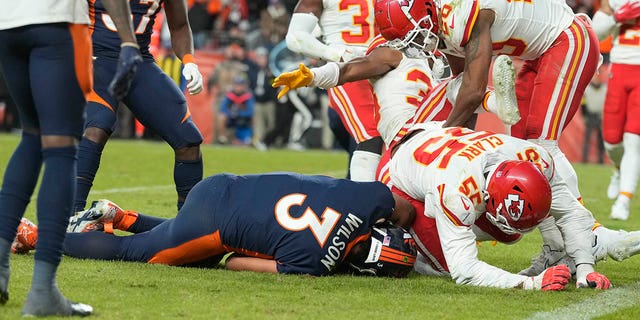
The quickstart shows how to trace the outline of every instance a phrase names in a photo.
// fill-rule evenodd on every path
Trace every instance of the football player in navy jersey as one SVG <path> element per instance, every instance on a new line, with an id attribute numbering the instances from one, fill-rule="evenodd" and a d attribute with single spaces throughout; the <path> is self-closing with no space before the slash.
<path id="1" fill-rule="evenodd" d="M 202 179 L 203 169 L 200 147 L 202 140 L 201 134 L 191 118 L 184 95 L 176 85 L 155 63 L 149 51 L 149 45 L 154 21 L 163 4 L 170 32 L 174 54 L 184 63 L 183 74 L 188 82 L 187 87 L 190 94 L 198 94 L 202 89 L 202 77 L 195 62 L 192 35 L 187 16 L 185 0 L 130 0 L 130 4 L 137 41 L 143 60 L 138 67 L 136 75 L 132 79 L 131 89 L 128 94 L 122 94 L 117 90 L 109 90 L 109 83 L 117 67 L 117 58 L 121 49 L 116 30 L 109 15 L 105 12 L 102 0 L 90 1 L 93 10 L 92 33 L 94 57 L 94 91 L 89 95 L 84 135 L 80 143 L 77 181 L 77 194 L 74 208 L 76 212 L 84 209 L 87 197 L 98 169 L 103 148 L 115 128 L 117 110 L 120 99 L 129 108 L 140 122 L 157 133 L 173 148 L 175 153 L 174 180 L 178 197 L 178 207 L 180 207 L 191 188 Z"/>
<path id="2" fill-rule="evenodd" d="M 99 200 L 80 217 L 73 219 L 70 225 L 77 233 L 68 233 L 65 242 L 65 254 L 81 258 L 134 261 L 175 265 L 186 265 L 217 257 L 216 264 L 225 253 L 235 252 L 225 263 L 228 269 L 291 274 L 327 275 L 336 272 L 342 265 L 351 265 L 357 272 L 387 276 L 405 276 L 412 269 L 416 253 L 413 240 L 402 228 L 387 226 L 373 227 L 376 223 L 387 220 L 400 226 L 409 227 L 415 216 L 415 211 L 408 201 L 394 194 L 381 182 L 358 182 L 321 176 L 307 176 L 290 173 L 274 173 L 242 176 L 222 174 L 207 178 L 194 187 L 176 218 L 164 219 L 143 215 L 133 211 L 124 211 L 108 200 Z M 136 233 L 130 236 L 117 236 L 104 232 L 80 232 L 96 230 L 108 231 L 113 228 Z"/>
<path id="3" fill-rule="evenodd" d="M 23 316 L 76 315 L 87 316 L 93 311 L 90 306 L 69 301 L 57 288 L 56 276 L 62 253 L 63 239 L 74 199 L 78 141 L 81 135 L 86 97 L 92 86 L 91 52 L 89 7 L 86 0 L 4 1 L 0 2 L 0 67 L 3 71 L 10 94 L 16 102 L 20 115 L 22 132 L 20 141 L 6 167 L 0 191 L 0 305 L 5 304 L 9 297 L 8 290 L 11 244 L 16 235 L 17 228 L 34 191 L 42 167 L 44 167 L 37 202 L 37 215 L 42 228 L 36 253 L 31 286 L 22 310 Z M 125 0 L 105 0 L 105 5 L 113 16 L 119 31 L 112 40 L 118 46 L 136 41 L 131 23 L 129 9 Z M 128 88 L 127 78 L 135 73 L 137 50 L 125 50 L 129 54 L 119 61 L 118 71 L 109 75 L 108 79 L 119 92 L 126 92 Z M 2 152 L 6 152 L 6 146 L 2 146 Z M 113 60 L 118 61 L 118 53 Z"/>

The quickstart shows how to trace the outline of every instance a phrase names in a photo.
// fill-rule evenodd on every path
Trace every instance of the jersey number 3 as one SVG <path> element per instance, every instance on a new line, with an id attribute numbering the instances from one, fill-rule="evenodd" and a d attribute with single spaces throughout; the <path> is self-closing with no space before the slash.
<path id="1" fill-rule="evenodd" d="M 310 229 L 320 246 L 323 247 L 327 239 L 338 222 L 342 214 L 327 206 L 320 217 L 308 206 L 300 217 L 295 218 L 290 215 L 290 208 L 293 206 L 302 206 L 307 196 L 303 194 L 294 193 L 284 196 L 276 203 L 275 210 L 275 217 L 278 223 L 285 229 L 293 231 L 301 231 L 305 229 Z"/>

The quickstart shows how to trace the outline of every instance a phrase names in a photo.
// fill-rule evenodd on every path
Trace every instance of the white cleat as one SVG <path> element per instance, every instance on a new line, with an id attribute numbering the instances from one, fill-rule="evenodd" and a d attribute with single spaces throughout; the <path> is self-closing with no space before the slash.
<path id="1" fill-rule="evenodd" d="M 568 256 L 564 250 L 552 250 L 549 245 L 543 245 L 542 252 L 531 260 L 531 266 L 517 273 L 521 275 L 531 276 L 535 276 L 541 274 L 545 270 L 550 267 L 562 264 L 568 266 L 570 270 L 571 274 L 575 274 L 576 268 L 574 261 Z"/>
<path id="2" fill-rule="evenodd" d="M 608 246 L 608 255 L 613 259 L 617 261 L 621 261 L 639 253 L 640 253 L 640 231 L 628 232 L 622 231 L 620 232 L 625 232 L 625 235 L 619 240 L 613 243 Z"/>
<path id="3" fill-rule="evenodd" d="M 87 210 L 79 212 L 70 218 L 69 224 L 67 230 L 68 233 L 75 233 L 95 231 L 101 231 L 105 230 L 105 224 L 109 224 L 112 223 L 114 218 L 119 211 L 123 211 L 116 204 L 108 200 L 102 199 L 92 203 L 91 207 Z"/>
<path id="4" fill-rule="evenodd" d="M 629 205 L 627 202 L 621 201 L 616 201 L 612 206 L 611 211 L 610 218 L 616 220 L 620 220 L 624 221 L 628 220 L 629 214 Z"/>
<path id="5" fill-rule="evenodd" d="M 610 199 L 616 199 L 620 191 L 620 175 L 619 170 L 615 170 L 610 179 L 610 183 L 607 190 L 607 197 Z"/>
<path id="6" fill-rule="evenodd" d="M 493 66 L 492 78 L 494 89 L 496 95 L 497 111 L 497 115 L 504 124 L 512 125 L 520 121 L 521 117 L 519 112 L 515 90 L 515 84 L 516 72 L 511 59 L 505 55 L 500 55 L 495 60 Z"/>

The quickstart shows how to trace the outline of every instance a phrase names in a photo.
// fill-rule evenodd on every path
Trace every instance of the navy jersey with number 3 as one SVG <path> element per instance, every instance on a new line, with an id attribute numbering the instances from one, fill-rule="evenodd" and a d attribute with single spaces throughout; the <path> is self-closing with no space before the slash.
<path id="1" fill-rule="evenodd" d="M 92 37 L 94 52 L 96 56 L 118 57 L 121 41 L 117 33 L 115 25 L 108 14 L 101 0 L 90 0 L 90 14 L 92 22 Z M 146 58 L 153 58 L 149 52 L 149 46 L 154 22 L 164 0 L 130 0 L 130 7 L 133 18 L 133 25 L 142 56 Z"/>
<path id="2" fill-rule="evenodd" d="M 226 245 L 269 256 L 276 260 L 279 273 L 296 273 L 322 275 L 330 273 L 342 260 L 352 245 L 366 238 L 370 232 L 372 226 L 377 220 L 389 218 L 393 210 L 395 203 L 391 193 L 381 182 L 358 182 L 321 176 L 308 176 L 286 173 L 241 176 L 223 175 L 231 179 L 226 190 L 226 194 L 218 208 L 227 212 L 218 216 L 225 221 L 219 221 L 221 240 Z"/>

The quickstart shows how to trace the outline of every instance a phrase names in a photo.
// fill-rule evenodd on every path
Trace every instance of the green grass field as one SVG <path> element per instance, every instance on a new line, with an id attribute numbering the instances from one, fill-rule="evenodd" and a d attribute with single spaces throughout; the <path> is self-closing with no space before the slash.
<path id="1" fill-rule="evenodd" d="M 215 270 L 193 269 L 134 263 L 79 260 L 65 257 L 58 273 L 58 285 L 68 298 L 93 305 L 96 319 L 391 319 L 583 319 L 596 317 L 606 319 L 640 319 L 640 257 L 634 257 L 621 263 L 611 260 L 599 263 L 597 269 L 608 276 L 616 288 L 607 292 L 591 290 L 577 290 L 574 283 L 564 292 L 535 292 L 512 289 L 508 290 L 458 286 L 450 278 L 435 278 L 411 274 L 408 279 L 390 279 L 341 276 L 317 278 L 306 276 L 269 275 Z M 113 140 L 106 148 L 90 199 L 109 198 L 123 207 L 170 218 L 175 214 L 175 194 L 172 177 L 173 158 L 171 149 L 163 143 Z M 240 174 L 276 171 L 287 171 L 343 177 L 347 162 L 346 154 L 337 152 L 310 151 L 302 153 L 283 151 L 258 152 L 252 149 L 223 148 L 204 146 L 205 175 L 227 172 Z M 640 229 L 639 203 L 633 203 L 631 220 L 627 222 L 616 222 L 607 218 L 611 202 L 605 195 L 610 169 L 604 166 L 576 164 L 586 205 L 609 228 Z M 535 231 L 513 246 L 484 244 L 479 248 L 481 259 L 515 273 L 528 266 L 532 256 L 538 253 L 541 242 L 539 232 Z M 33 265 L 33 255 L 13 255 L 9 302 L 0 308 L 0 319 L 18 318 L 28 289 Z M 17 136 L 0 134 L 0 175 L 18 140 Z M 28 218 L 35 220 L 35 194 L 26 214 Z"/>

